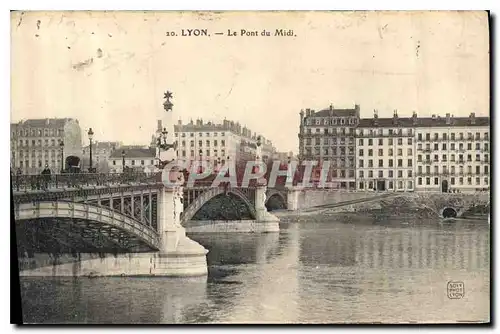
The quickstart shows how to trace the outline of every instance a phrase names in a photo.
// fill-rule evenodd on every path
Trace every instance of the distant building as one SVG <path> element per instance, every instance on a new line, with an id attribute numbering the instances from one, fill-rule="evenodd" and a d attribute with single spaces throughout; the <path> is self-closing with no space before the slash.
<path id="1" fill-rule="evenodd" d="M 310 109 L 300 111 L 299 144 L 299 159 L 302 161 L 306 160 L 317 161 L 318 166 L 313 173 L 312 179 L 316 181 L 319 177 L 321 166 L 323 161 L 330 161 L 330 165 L 329 180 L 335 187 L 343 189 L 355 189 L 355 130 L 358 124 L 360 109 L 359 105 L 355 105 L 354 109 L 336 109 L 331 105 L 329 108 L 316 112 Z"/>
<path id="2" fill-rule="evenodd" d="M 112 151 L 108 160 L 109 171 L 112 173 L 122 173 L 125 166 L 138 172 L 151 172 L 157 169 L 158 162 L 156 158 L 156 149 L 151 147 L 129 146 L 121 146 L 120 148 Z"/>
<path id="3" fill-rule="evenodd" d="M 217 166 L 219 163 L 223 164 L 228 159 L 237 161 L 254 159 L 256 151 L 257 134 L 251 132 L 251 130 L 232 121 L 224 120 L 222 124 L 217 124 L 210 122 L 204 123 L 201 119 L 194 122 L 192 121 L 187 124 L 183 124 L 180 120 L 175 127 L 175 137 L 178 142 L 178 156 L 180 161 L 184 161 L 203 160 L 208 162 L 210 166 Z M 271 141 L 261 136 L 263 159 L 266 160 L 272 156 L 276 150 Z"/>
<path id="4" fill-rule="evenodd" d="M 32 119 L 21 121 L 17 123 L 11 123 L 11 165 L 13 169 L 20 168 L 23 173 L 32 174 L 39 174 L 47 164 L 53 173 L 59 173 L 65 166 L 66 158 L 71 156 L 82 157 L 82 140 L 81 129 L 77 119 L 65 118 L 61 119 L 55 118 L 47 119 Z"/>
<path id="5" fill-rule="evenodd" d="M 105 141 L 101 142 L 92 142 L 92 164 L 94 169 L 95 167 L 97 172 L 106 173 L 109 169 L 109 158 L 111 154 L 114 150 L 118 149 L 122 146 L 122 142 L 114 142 Z M 83 156 L 81 166 L 83 170 L 87 170 L 90 166 L 90 145 L 88 145 L 83 148 L 82 153 Z"/>

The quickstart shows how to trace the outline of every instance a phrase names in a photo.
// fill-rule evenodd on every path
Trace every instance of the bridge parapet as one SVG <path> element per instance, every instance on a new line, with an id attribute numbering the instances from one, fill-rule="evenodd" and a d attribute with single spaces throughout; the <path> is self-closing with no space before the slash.
<path id="1" fill-rule="evenodd" d="M 142 173 L 66 173 L 62 174 L 40 175 L 17 175 L 13 176 L 12 185 L 12 190 L 15 192 L 23 191 L 52 190 L 58 189 L 79 188 L 93 186 L 113 186 L 119 184 L 127 184 L 146 183 L 148 184 L 161 183 L 161 174 L 157 173 L 152 174 Z"/>

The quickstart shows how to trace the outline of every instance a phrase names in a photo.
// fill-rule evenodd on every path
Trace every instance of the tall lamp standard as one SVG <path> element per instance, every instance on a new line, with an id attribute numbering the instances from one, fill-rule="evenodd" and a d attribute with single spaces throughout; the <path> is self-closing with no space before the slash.
<path id="1" fill-rule="evenodd" d="M 90 144 L 89 148 L 90 154 L 90 161 L 89 172 L 92 173 L 93 171 L 92 151 L 92 146 L 93 132 L 91 127 L 88 132 L 88 135 Z"/>
<path id="2" fill-rule="evenodd" d="M 64 144 L 63 140 L 61 140 L 59 146 L 60 144 L 61 154 L 61 173 L 65 172 L 64 171 Z"/>
<path id="3" fill-rule="evenodd" d="M 199 173 L 202 173 L 203 172 L 202 161 L 202 149 L 199 149 L 200 163 L 200 169 Z"/>
<path id="4" fill-rule="evenodd" d="M 126 171 L 125 170 L 125 150 L 122 150 L 122 172 Z"/>

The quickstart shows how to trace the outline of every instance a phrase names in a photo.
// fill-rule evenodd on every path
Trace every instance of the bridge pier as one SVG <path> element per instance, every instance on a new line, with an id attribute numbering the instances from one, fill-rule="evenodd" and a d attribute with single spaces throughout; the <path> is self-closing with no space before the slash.
<path id="1" fill-rule="evenodd" d="M 301 192 L 302 189 L 298 187 L 289 187 L 285 190 L 287 190 L 287 209 L 290 211 L 297 211 L 299 208 L 299 196 Z"/>
<path id="2" fill-rule="evenodd" d="M 185 228 L 181 226 L 180 215 L 183 209 L 182 198 L 183 190 L 179 187 L 164 187 L 160 194 L 158 206 L 159 212 L 159 224 L 158 228 L 160 241 L 160 249 L 155 259 L 156 265 L 154 269 L 153 275 L 164 276 L 198 276 L 207 275 L 208 271 L 207 266 L 206 255 L 208 251 L 198 243 L 188 238 L 186 234 Z"/>
<path id="3" fill-rule="evenodd" d="M 268 212 L 265 205 L 266 199 L 266 193 L 267 187 L 264 185 L 256 187 L 255 198 L 256 224 L 255 225 L 256 229 L 255 232 L 279 232 L 279 218 L 272 214 Z"/>

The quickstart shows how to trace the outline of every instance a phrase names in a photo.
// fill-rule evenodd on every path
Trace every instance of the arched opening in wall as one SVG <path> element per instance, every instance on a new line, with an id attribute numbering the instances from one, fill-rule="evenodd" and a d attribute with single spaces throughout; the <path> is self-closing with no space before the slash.
<path id="1" fill-rule="evenodd" d="M 446 180 L 442 180 L 441 187 L 443 193 L 447 193 L 448 191 L 448 181 Z"/>
<path id="2" fill-rule="evenodd" d="M 267 211 L 269 211 L 280 210 L 285 209 L 285 204 L 280 195 L 274 194 L 269 198 L 265 204 Z"/>
<path id="3" fill-rule="evenodd" d="M 448 207 L 443 210 L 443 217 L 446 218 L 455 218 L 457 217 L 457 213 L 455 209 L 451 208 Z"/>

